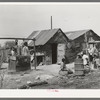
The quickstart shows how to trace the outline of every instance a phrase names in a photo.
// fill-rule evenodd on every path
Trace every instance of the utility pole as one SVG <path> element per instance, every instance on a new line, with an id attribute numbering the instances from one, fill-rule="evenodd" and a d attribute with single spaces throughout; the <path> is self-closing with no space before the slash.
<path id="1" fill-rule="evenodd" d="M 51 30 L 52 28 L 52 15 L 51 17 Z"/>

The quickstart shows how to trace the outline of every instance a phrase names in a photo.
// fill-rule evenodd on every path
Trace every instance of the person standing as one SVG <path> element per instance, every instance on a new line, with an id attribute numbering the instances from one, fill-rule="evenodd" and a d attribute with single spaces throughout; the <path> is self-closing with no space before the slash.
<path id="1" fill-rule="evenodd" d="M 24 56 L 28 56 L 30 54 L 29 51 L 27 41 L 26 43 L 25 41 L 24 46 L 22 49 L 22 55 Z"/>
<path id="2" fill-rule="evenodd" d="M 94 57 L 94 47 L 90 47 L 88 50 L 89 56 L 89 65 L 91 69 L 94 69 L 94 63 L 93 65 Z"/>

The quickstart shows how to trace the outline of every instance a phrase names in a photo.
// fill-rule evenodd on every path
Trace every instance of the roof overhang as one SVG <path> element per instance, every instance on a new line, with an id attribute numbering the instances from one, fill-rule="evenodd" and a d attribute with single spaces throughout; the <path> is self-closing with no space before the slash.
<path id="1" fill-rule="evenodd" d="M 100 41 L 91 41 L 87 43 L 92 44 L 100 43 Z"/>

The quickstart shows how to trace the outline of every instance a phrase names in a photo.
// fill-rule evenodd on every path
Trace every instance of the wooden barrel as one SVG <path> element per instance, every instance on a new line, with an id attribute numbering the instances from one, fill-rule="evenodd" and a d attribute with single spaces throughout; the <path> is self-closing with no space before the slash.
<path id="1" fill-rule="evenodd" d="M 84 75 L 84 68 L 83 61 L 80 57 L 79 59 L 75 59 L 75 75 L 80 75 L 78 76 L 83 75 Z"/>

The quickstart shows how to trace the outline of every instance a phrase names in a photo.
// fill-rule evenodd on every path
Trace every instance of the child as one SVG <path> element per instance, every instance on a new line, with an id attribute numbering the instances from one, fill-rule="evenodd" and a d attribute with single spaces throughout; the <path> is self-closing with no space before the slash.
<path id="1" fill-rule="evenodd" d="M 62 71 L 65 71 L 66 69 L 65 58 L 63 58 L 61 63 L 61 67 L 60 67 Z"/>
<path id="2" fill-rule="evenodd" d="M 84 67 L 89 66 L 89 62 L 88 64 L 89 61 L 89 58 L 87 54 L 86 56 L 86 51 L 84 51 L 83 53 L 82 60 L 83 58 L 83 63 Z"/>

